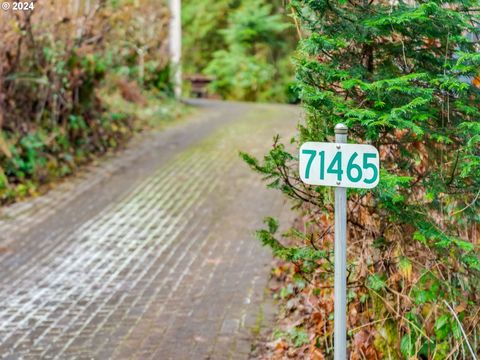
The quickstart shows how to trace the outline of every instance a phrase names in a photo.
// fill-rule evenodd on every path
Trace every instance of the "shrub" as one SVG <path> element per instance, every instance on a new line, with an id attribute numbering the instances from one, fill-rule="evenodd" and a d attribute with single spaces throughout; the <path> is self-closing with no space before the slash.
<path id="1" fill-rule="evenodd" d="M 392 358 L 445 359 L 448 355 L 472 358 L 471 352 L 479 339 L 477 314 L 479 310 L 480 264 L 478 248 L 480 176 L 479 139 L 480 95 L 472 81 L 478 74 L 480 59 L 477 42 L 479 17 L 475 9 L 478 1 L 421 1 L 417 3 L 376 1 L 354 2 L 324 0 L 292 2 L 308 37 L 298 46 L 301 53 L 297 68 L 300 95 L 307 113 L 306 123 L 300 127 L 297 144 L 307 141 L 332 141 L 335 123 L 344 122 L 350 127 L 350 141 L 371 143 L 381 151 L 381 183 L 374 191 L 349 190 L 349 329 L 358 329 L 350 334 L 352 359 L 362 359 L 361 339 L 372 338 L 370 354 Z M 297 156 L 288 153 L 277 140 L 273 149 L 262 162 L 244 154 L 245 160 L 269 180 L 269 186 L 280 190 L 295 200 L 303 215 L 303 228 L 290 231 L 298 246 L 286 247 L 276 238 L 273 229 L 260 231 L 259 236 L 277 255 L 294 263 L 319 289 L 332 281 L 332 245 L 331 241 L 332 189 L 306 186 L 300 182 L 297 170 Z M 318 326 L 312 347 L 327 349 Z M 331 290 L 321 290 L 318 297 L 330 298 Z"/>
<path id="2" fill-rule="evenodd" d="M 141 6 L 132 1 L 91 1 L 87 2 L 59 0 L 51 3 L 35 2 L 33 11 L 21 12 L 2 12 L 0 26 L 2 40 L 0 44 L 0 203 L 12 201 L 17 197 L 33 193 L 38 185 L 47 182 L 53 178 L 71 173 L 76 166 L 123 143 L 131 131 L 130 119 L 112 114 L 108 114 L 97 94 L 108 72 L 121 73 L 123 68 L 128 70 L 125 76 L 151 88 L 155 88 L 168 93 L 169 87 L 165 73 L 168 69 L 167 41 L 168 7 L 153 0 L 143 1 Z"/>

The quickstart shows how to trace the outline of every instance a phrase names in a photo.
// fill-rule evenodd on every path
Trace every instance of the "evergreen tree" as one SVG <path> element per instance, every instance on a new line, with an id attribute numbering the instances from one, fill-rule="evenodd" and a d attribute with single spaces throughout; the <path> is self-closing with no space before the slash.
<path id="1" fill-rule="evenodd" d="M 215 52 L 212 60 L 204 71 L 214 79 L 211 87 L 214 93 L 218 94 L 225 98 L 255 101 L 256 100 L 283 100 L 286 88 L 286 82 L 290 81 L 293 71 L 289 71 L 287 64 L 289 60 L 288 55 L 290 51 L 288 37 L 285 31 L 290 25 L 282 15 L 276 12 L 270 2 L 263 0 L 244 0 L 240 6 L 229 14 L 227 27 L 218 32 L 224 37 L 225 47 Z"/>
<path id="2" fill-rule="evenodd" d="M 218 29 L 223 29 L 227 26 L 228 14 L 240 5 L 241 0 L 184 0 L 182 3 L 182 24 L 183 32 L 182 37 L 183 53 L 189 55 L 184 57 L 182 65 L 186 73 L 200 73 L 208 64 L 212 59 L 215 52 L 222 48 L 226 47 L 223 36 L 219 33 Z"/>
<path id="3" fill-rule="evenodd" d="M 351 288 L 350 305 L 363 315 L 360 325 L 375 338 L 375 351 L 387 358 L 403 358 L 444 359 L 450 354 L 471 358 L 480 337 L 477 315 L 479 310 L 480 266 L 478 247 L 480 179 L 480 93 L 477 87 L 480 64 L 478 39 L 479 1 L 395 1 L 295 0 L 291 2 L 304 28 L 306 39 L 301 42 L 297 70 L 298 87 L 307 113 L 305 124 L 300 127 L 297 142 L 314 141 L 333 141 L 334 125 L 340 122 L 348 124 L 350 142 L 374 144 L 381 152 L 381 183 L 372 191 L 349 190 L 349 284 L 358 286 Z M 315 278 L 331 282 L 332 245 L 321 237 L 320 227 L 331 218 L 332 194 L 329 188 L 304 186 L 299 180 L 296 155 L 289 154 L 277 140 L 274 147 L 262 163 L 243 153 L 246 162 L 270 180 L 269 185 L 279 189 L 295 200 L 315 225 L 303 234 L 292 232 L 305 242 L 297 247 L 286 248 L 273 236 L 276 228 L 269 219 L 269 229 L 258 232 L 262 241 L 272 247 L 277 255 L 302 265 L 304 272 L 315 274 Z M 358 353 L 358 346 L 351 346 L 352 359 Z M 315 345 L 321 346 L 318 335 Z"/>

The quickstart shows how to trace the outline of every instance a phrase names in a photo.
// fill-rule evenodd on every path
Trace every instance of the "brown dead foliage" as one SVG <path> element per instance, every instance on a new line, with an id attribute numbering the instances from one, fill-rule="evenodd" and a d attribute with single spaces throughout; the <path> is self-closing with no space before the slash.
<path id="1" fill-rule="evenodd" d="M 107 87 L 119 92 L 126 100 L 141 105 L 146 104 L 140 89 L 146 82 L 158 84 L 158 74 L 168 68 L 168 34 L 169 14 L 167 4 L 153 0 L 121 0 L 113 2 L 102 0 L 51 0 L 47 1 L 34 1 L 34 11 L 1 11 L 0 19 L 0 203 L 8 202 L 36 192 L 36 187 L 53 179 L 70 173 L 79 165 L 124 143 L 132 132 L 132 123 L 130 118 L 121 114 L 109 114 L 98 94 L 100 88 Z M 117 85 L 113 82 L 106 84 L 106 79 L 124 77 Z"/>
<path id="2" fill-rule="evenodd" d="M 124 79 L 120 79 L 117 83 L 121 95 L 125 100 L 133 103 L 142 105 L 146 105 L 146 100 L 142 93 L 140 88 L 137 82 L 133 81 L 127 81 Z"/>
<path id="3" fill-rule="evenodd" d="M 98 59 L 109 57 L 113 59 L 112 66 L 138 67 L 137 76 L 145 76 L 145 63 L 151 60 L 157 61 L 160 68 L 168 64 L 168 8 L 153 0 L 133 1 L 119 1 L 118 5 L 109 5 L 105 0 L 94 0 L 86 2 L 78 0 L 57 0 L 55 1 L 36 1 L 34 11 L 4 12 L 0 13 L 0 31 L 1 35 L 0 48 L 0 128 L 28 129 L 48 116 L 52 122 L 62 123 L 70 113 L 78 111 L 85 103 L 86 92 L 91 91 L 102 77 L 101 72 L 108 70 L 98 68 Z M 135 102 L 141 101 L 138 93 L 130 83 L 127 98 Z"/>

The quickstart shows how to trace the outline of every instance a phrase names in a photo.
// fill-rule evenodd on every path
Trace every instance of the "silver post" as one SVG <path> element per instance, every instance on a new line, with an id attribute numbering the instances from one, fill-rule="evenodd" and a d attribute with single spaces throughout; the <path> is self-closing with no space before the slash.
<path id="1" fill-rule="evenodd" d="M 347 294 L 346 287 L 346 258 L 347 248 L 346 237 L 347 203 L 346 188 L 338 186 L 335 190 L 335 237 L 334 254 L 335 260 L 334 264 L 335 268 L 334 289 L 334 360 L 346 360 L 346 350 L 347 346 L 346 335 L 346 317 L 347 309 L 346 298 Z M 348 129 L 346 125 L 340 123 L 335 126 L 335 143 L 347 143 Z"/>

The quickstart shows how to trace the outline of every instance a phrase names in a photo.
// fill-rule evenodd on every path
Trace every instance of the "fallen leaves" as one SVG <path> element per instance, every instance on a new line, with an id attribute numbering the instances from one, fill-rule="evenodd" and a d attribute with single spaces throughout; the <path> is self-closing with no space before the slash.
<path id="1" fill-rule="evenodd" d="M 354 335 L 351 350 L 350 356 L 350 360 L 376 360 L 381 358 L 374 346 L 375 335 L 375 331 L 372 329 L 362 329 Z"/>

